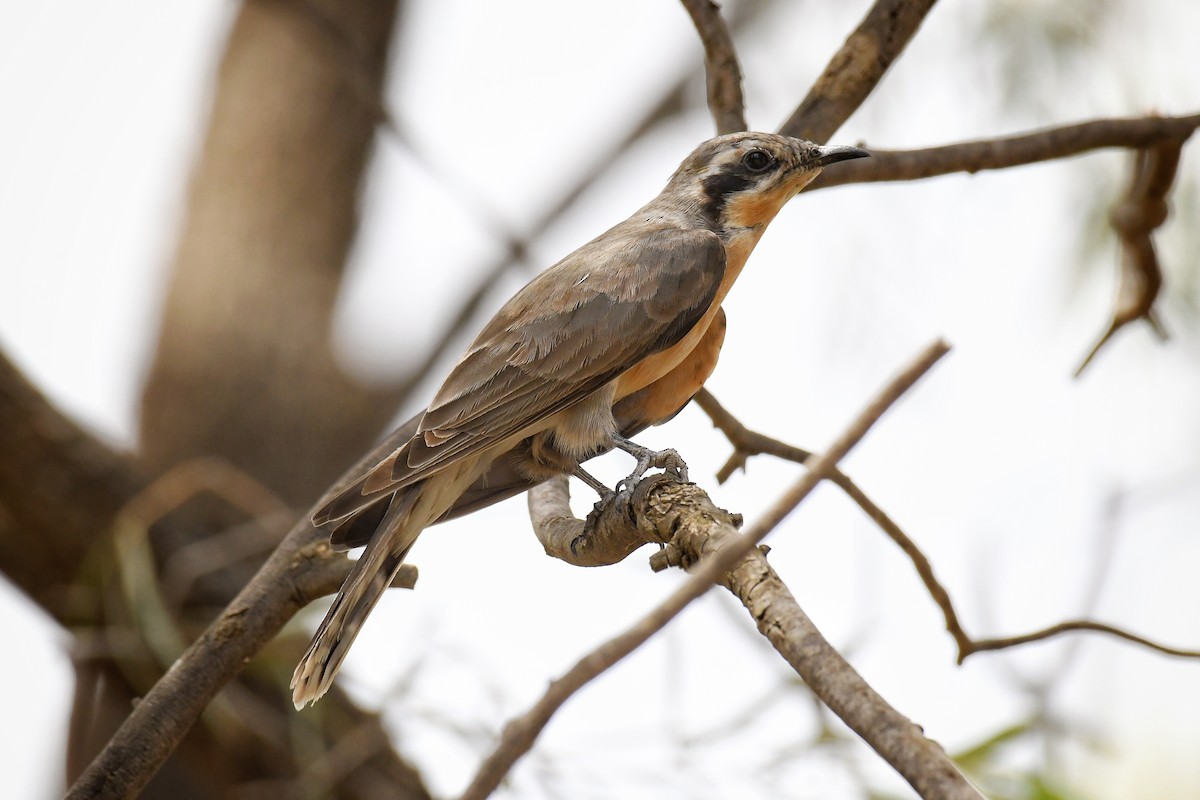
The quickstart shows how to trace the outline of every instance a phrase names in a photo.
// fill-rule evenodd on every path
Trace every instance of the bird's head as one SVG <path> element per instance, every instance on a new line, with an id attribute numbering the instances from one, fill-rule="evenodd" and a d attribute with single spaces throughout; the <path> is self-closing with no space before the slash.
<path id="1" fill-rule="evenodd" d="M 870 156 L 864 149 L 846 146 L 821 146 L 809 141 L 770 133 L 741 132 L 713 138 L 699 145 L 682 163 L 668 183 L 667 193 L 680 192 L 698 205 L 699 213 L 718 230 L 761 228 L 771 221 L 783 205 L 798 193 L 828 165 L 841 161 Z"/>

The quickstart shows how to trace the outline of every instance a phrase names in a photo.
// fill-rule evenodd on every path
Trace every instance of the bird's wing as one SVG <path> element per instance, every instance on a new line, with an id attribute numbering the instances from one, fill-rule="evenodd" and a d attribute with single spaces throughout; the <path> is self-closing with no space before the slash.
<path id="1" fill-rule="evenodd" d="M 408 441 L 347 486 L 313 515 L 314 524 L 344 517 L 387 493 L 422 480 L 460 459 L 471 456 L 579 402 L 644 359 L 679 342 L 711 306 L 725 269 L 725 250 L 718 237 L 712 232 L 663 227 L 648 233 L 618 235 L 617 229 L 590 243 L 535 278 L 499 311 L 451 372 Z"/>
<path id="2" fill-rule="evenodd" d="M 686 360 L 658 381 L 626 397 L 614 405 L 612 411 L 621 435 L 630 439 L 650 426 L 663 424 L 678 414 L 691 399 L 692 391 L 702 385 L 715 365 L 715 352 L 701 354 L 697 365 L 697 352 L 707 344 L 718 353 L 724 337 L 726 325 L 724 311 L 719 308 L 702 341 Z M 514 450 L 494 460 L 486 472 L 471 485 L 436 522 L 455 519 L 524 492 L 537 485 L 541 480 L 530 478 L 520 462 L 522 457 Z M 330 533 L 330 543 L 335 550 L 346 550 L 367 544 L 377 529 L 389 504 L 390 495 L 383 495 L 373 504 L 339 520 Z M 422 415 L 418 414 L 406 422 L 383 443 L 359 463 L 358 475 L 416 434 Z M 681 394 L 676 390 L 681 382 L 690 388 Z M 340 482 L 328 496 L 332 496 L 346 485 Z"/>

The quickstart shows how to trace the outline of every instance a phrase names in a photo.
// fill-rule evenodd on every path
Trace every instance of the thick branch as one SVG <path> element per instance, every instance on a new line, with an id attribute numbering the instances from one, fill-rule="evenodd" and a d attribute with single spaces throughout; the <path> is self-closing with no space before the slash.
<path id="1" fill-rule="evenodd" d="M 812 627 L 773 617 L 768 597 L 783 589 L 781 582 L 771 585 L 773 592 L 759 592 L 766 574 L 756 565 L 755 545 L 811 492 L 889 407 L 948 350 L 940 341 L 926 350 L 910 367 L 894 379 L 825 453 L 812 459 L 809 470 L 767 513 L 764 519 L 744 535 L 738 537 L 733 516 L 715 507 L 703 492 L 689 484 L 681 485 L 660 478 L 647 493 L 646 501 L 635 508 L 635 527 L 642 530 L 647 540 L 672 541 L 665 552 L 669 561 L 673 552 L 684 566 L 696 563 L 696 570 L 687 582 L 635 626 L 588 654 L 550 687 L 532 709 L 506 726 L 497 749 L 484 761 L 462 800 L 481 800 L 491 794 L 515 762 L 529 750 L 553 714 L 573 693 L 649 639 L 716 582 L 741 582 L 741 574 L 757 581 L 746 584 L 742 592 L 769 621 L 769 627 L 797 637 L 788 657 L 818 694 L 926 797 L 979 798 L 937 745 L 924 739 L 919 728 L 888 707 L 875 693 L 863 694 L 864 683 L 840 657 L 831 661 L 832 650 Z M 798 612 L 781 601 L 783 613 Z M 619 508 L 604 513 L 621 514 Z"/>
<path id="2" fill-rule="evenodd" d="M 939 744 L 924 735 L 922 729 L 888 704 L 825 639 L 760 552 L 755 549 L 728 574 L 722 583 L 742 602 L 764 636 L 822 701 L 910 783 L 921 797 L 944 799 L 981 797 L 961 774 Z M 715 538 L 706 542 L 705 552 L 720 545 Z"/>
<path id="3" fill-rule="evenodd" d="M 599 503 L 586 524 L 572 515 L 569 505 L 569 483 L 564 475 L 533 487 L 528 492 L 528 508 L 535 533 L 548 555 L 576 566 L 586 567 L 611 565 L 619 562 L 648 541 L 643 534 L 622 515 L 613 511 L 611 502 L 607 505 Z M 646 479 L 636 486 L 631 504 L 635 508 L 642 505 L 653 482 Z"/>
<path id="4" fill-rule="evenodd" d="M 90 616 L 90 610 L 81 606 L 70 587 L 78 580 L 85 558 L 107 534 L 109 524 L 124 505 L 148 484 L 133 458 L 108 447 L 55 409 L 0 351 L 0 572 L 64 625 L 76 619 Z"/>
<path id="5" fill-rule="evenodd" d="M 860 24 L 830 61 L 825 70 L 796 110 L 780 129 L 780 133 L 824 143 L 859 107 L 904 49 L 934 4 L 935 0 L 877 0 Z"/>
<path id="6" fill-rule="evenodd" d="M 306 518 L 297 523 L 248 585 L 186 651 L 137 705 L 115 735 L 68 792 L 68 799 L 134 797 L 171 753 L 220 689 L 269 641 L 296 612 L 314 599 L 336 591 L 348 573 L 349 562 L 329 549 L 326 535 L 313 529 Z M 407 565 L 400 578 L 407 587 L 415 584 L 416 570 Z"/>
<path id="7" fill-rule="evenodd" d="M 985 170 L 1001 169 L 1063 158 L 1102 148 L 1144 148 L 1166 141 L 1187 139 L 1200 125 L 1200 113 L 1185 116 L 1100 119 L 1076 124 L 1054 127 L 1006 137 L 974 141 L 908 151 L 871 150 L 872 157 L 840 164 L 838 169 L 824 172 L 805 191 L 853 183 L 914 180 L 959 172 L 973 173 Z"/>
<path id="8" fill-rule="evenodd" d="M 742 84 L 742 74 L 730 32 L 721 15 L 719 6 L 711 0 L 681 0 L 699 35 L 705 51 L 707 102 L 718 133 L 723 134 L 746 130 Z"/>
<path id="9" fill-rule="evenodd" d="M 329 333 L 342 276 L 358 224 L 358 200 L 375 133 L 375 117 L 356 97 L 353 74 L 328 59 L 315 58 L 308 28 L 295 24 L 295 5 L 326 15 L 378 81 L 385 69 L 398 0 L 339 3 L 334 0 L 307 0 L 300 4 L 275 0 L 241 4 L 217 73 L 209 122 L 189 189 L 188 206 L 173 261 L 158 340 L 141 399 L 139 427 L 140 457 L 157 470 L 194 457 L 221 455 L 294 505 L 306 501 L 326 487 L 336 470 L 368 446 L 395 409 L 396 393 L 363 384 L 344 374 L 334 356 Z M 304 391 L 276 391 L 280 387 L 304 386 Z"/>

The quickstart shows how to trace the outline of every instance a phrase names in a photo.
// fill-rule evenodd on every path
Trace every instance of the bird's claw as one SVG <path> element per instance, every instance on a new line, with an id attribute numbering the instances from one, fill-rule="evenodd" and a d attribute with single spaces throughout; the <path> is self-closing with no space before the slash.
<path id="1" fill-rule="evenodd" d="M 615 491 L 618 495 L 631 493 L 636 485 L 650 469 L 662 469 L 665 475 L 679 482 L 688 483 L 688 468 L 686 463 L 675 449 L 665 449 L 660 451 L 648 451 L 640 457 L 634 470 L 626 477 L 617 483 Z"/>
<path id="2" fill-rule="evenodd" d="M 688 483 L 688 466 L 676 450 L 671 449 L 655 452 L 651 467 L 662 469 L 668 475 L 674 478 L 679 482 Z"/>

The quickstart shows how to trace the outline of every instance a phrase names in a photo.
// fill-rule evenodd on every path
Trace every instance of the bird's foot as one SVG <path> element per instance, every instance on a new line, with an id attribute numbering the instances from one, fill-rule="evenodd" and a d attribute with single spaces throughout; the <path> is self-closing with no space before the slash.
<path id="1" fill-rule="evenodd" d="M 638 458 L 638 462 L 633 471 L 618 483 L 616 489 L 618 494 L 626 490 L 630 490 L 642 479 L 646 472 L 652 469 L 662 469 L 665 475 L 679 482 L 688 483 L 688 468 L 686 463 L 675 449 L 667 449 L 656 451 L 642 448 L 642 452 L 633 454 Z"/>
<path id="2" fill-rule="evenodd" d="M 617 446 L 634 456 L 638 460 L 634 470 L 617 484 L 616 489 L 617 502 L 626 507 L 632 496 L 633 489 L 650 469 L 661 469 L 667 478 L 684 483 L 688 482 L 688 468 L 686 463 L 675 449 L 656 451 L 641 446 L 627 439 L 616 438 Z"/>
<path id="3" fill-rule="evenodd" d="M 610 490 L 596 478 L 577 465 L 571 473 L 596 491 L 600 498 L 594 508 L 597 512 L 610 504 L 614 505 L 624 513 L 628 513 L 635 489 L 647 472 L 653 469 L 661 469 L 665 479 L 683 483 L 688 483 L 688 466 L 676 450 L 668 449 L 657 451 L 641 446 L 621 436 L 613 436 L 614 445 L 633 456 L 637 461 L 634 470 L 616 484 L 615 490 Z"/>

